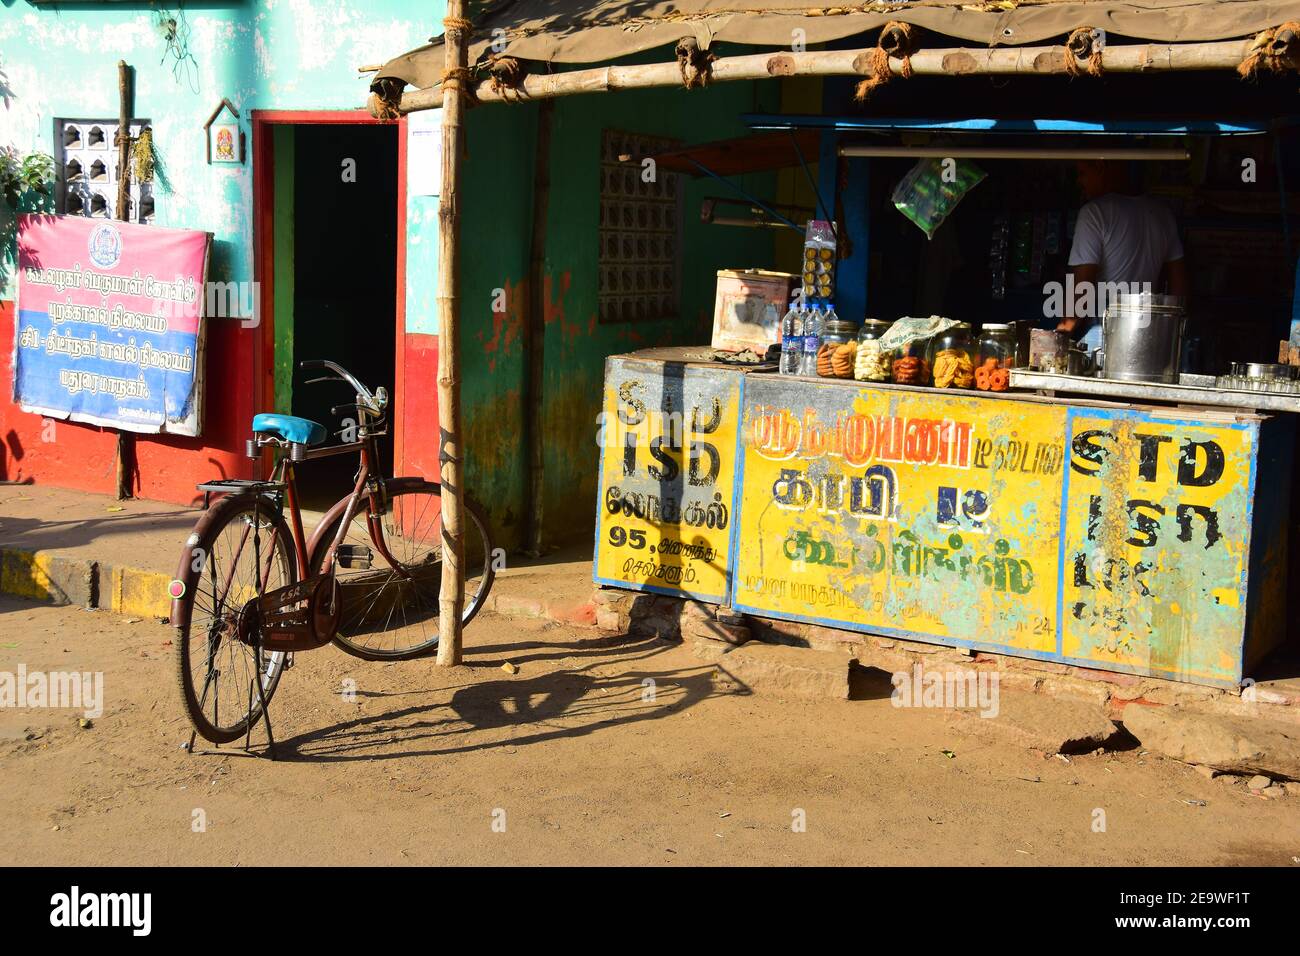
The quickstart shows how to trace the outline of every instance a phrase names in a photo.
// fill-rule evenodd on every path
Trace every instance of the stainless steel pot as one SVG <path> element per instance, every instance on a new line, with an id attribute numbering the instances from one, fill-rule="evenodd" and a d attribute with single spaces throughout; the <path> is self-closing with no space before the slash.
<path id="1" fill-rule="evenodd" d="M 1178 297 L 1147 293 L 1118 295 L 1103 316 L 1102 347 L 1096 356 L 1101 376 L 1110 379 L 1164 383 L 1177 383 L 1182 342 L 1186 319 L 1186 310 Z"/>

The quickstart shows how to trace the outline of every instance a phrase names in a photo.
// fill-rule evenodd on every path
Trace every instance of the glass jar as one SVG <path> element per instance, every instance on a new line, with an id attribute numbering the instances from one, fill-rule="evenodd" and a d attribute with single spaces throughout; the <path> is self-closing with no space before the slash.
<path id="1" fill-rule="evenodd" d="M 970 326 L 966 323 L 959 323 L 943 332 L 931 337 L 928 354 L 934 386 L 938 388 L 973 388 L 975 381 L 976 350 L 971 338 Z"/>
<path id="2" fill-rule="evenodd" d="M 857 344 L 858 325 L 850 320 L 831 318 L 824 325 L 818 357 L 818 374 L 824 377 L 852 378 Z"/>
<path id="3" fill-rule="evenodd" d="M 927 352 L 927 342 L 923 338 L 901 345 L 892 356 L 891 369 L 892 380 L 897 384 L 912 385 L 929 385 L 931 376 L 931 368 Z"/>
<path id="4" fill-rule="evenodd" d="M 977 366 L 975 372 L 975 384 L 977 389 L 987 391 L 1006 391 L 1009 387 L 1010 378 L 1009 369 L 1017 366 L 1017 336 L 1014 326 L 1007 324 L 984 324 L 981 330 L 978 346 Z"/>
<path id="5" fill-rule="evenodd" d="M 893 323 L 868 317 L 864 322 L 858 335 L 858 346 L 855 358 L 854 379 L 861 381 L 886 382 L 891 381 L 893 353 L 882 348 L 879 341 Z"/>

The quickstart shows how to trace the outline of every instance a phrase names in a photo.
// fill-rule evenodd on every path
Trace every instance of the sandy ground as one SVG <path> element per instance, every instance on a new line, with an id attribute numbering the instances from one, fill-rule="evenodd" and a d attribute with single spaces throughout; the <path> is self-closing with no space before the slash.
<path id="1" fill-rule="evenodd" d="M 961 736 L 938 711 L 894 709 L 882 690 L 870 699 L 803 703 L 759 696 L 721 680 L 684 646 L 484 615 L 468 631 L 468 666 L 442 671 L 430 663 L 361 663 L 331 648 L 300 655 L 271 704 L 281 757 L 276 763 L 238 752 L 186 754 L 187 726 L 176 691 L 170 627 L 97 612 L 0 599 L 0 669 L 103 671 L 105 712 L 84 730 L 73 710 L 0 709 L 0 863 L 69 864 L 906 864 L 929 865 L 1267 864 L 1295 866 L 1300 854 L 1300 799 L 1268 800 L 1138 750 L 1058 759 Z M 347 678 L 356 681 L 355 701 L 339 693 Z M 1105 832 L 1093 832 L 1098 809 L 1105 812 Z"/>

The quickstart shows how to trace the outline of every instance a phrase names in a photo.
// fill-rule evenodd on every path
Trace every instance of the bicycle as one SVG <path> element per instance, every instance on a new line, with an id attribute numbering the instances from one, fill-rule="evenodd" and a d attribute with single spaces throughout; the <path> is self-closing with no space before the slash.
<path id="1" fill-rule="evenodd" d="M 327 360 L 302 361 L 299 369 L 324 369 L 327 373 L 304 384 L 337 381 L 351 386 L 356 400 L 330 409 L 333 416 L 355 408 L 357 422 L 337 432 L 343 443 L 322 447 L 328 431 L 314 420 L 279 414 L 256 414 L 245 450 L 255 460 L 269 447 L 277 459 L 268 480 L 221 479 L 197 485 L 204 494 L 204 512 L 182 549 L 177 575 L 170 585 L 171 621 L 177 632 L 178 684 L 194 733 L 217 745 L 245 736 L 246 750 L 257 719 L 265 719 L 270 756 L 275 753 L 267 706 L 295 653 L 333 643 L 349 654 L 371 661 L 407 660 L 432 654 L 437 649 L 442 536 L 440 485 L 420 477 L 385 478 L 380 472 L 377 440 L 387 434 L 388 394 L 382 386 L 372 393 L 344 368 Z M 303 462 L 355 452 L 361 456 L 352 491 L 329 509 L 308 540 L 304 534 L 294 470 Z M 494 550 L 480 508 L 466 499 L 465 567 L 468 571 L 462 622 L 467 626 L 482 608 L 494 579 Z"/>

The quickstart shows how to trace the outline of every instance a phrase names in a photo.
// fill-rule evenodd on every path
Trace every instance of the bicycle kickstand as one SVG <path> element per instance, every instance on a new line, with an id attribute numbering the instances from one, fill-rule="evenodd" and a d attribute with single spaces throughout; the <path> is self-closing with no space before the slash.
<path id="1" fill-rule="evenodd" d="M 255 652 L 256 671 L 250 683 L 248 706 L 246 713 L 252 709 L 253 697 L 253 690 L 255 686 L 268 738 L 267 755 L 273 762 L 276 758 L 275 753 L 275 743 L 269 716 L 269 711 L 262 682 L 263 666 L 261 647 L 258 645 Z M 247 723 L 245 747 L 246 752 L 250 749 L 252 721 Z"/>

